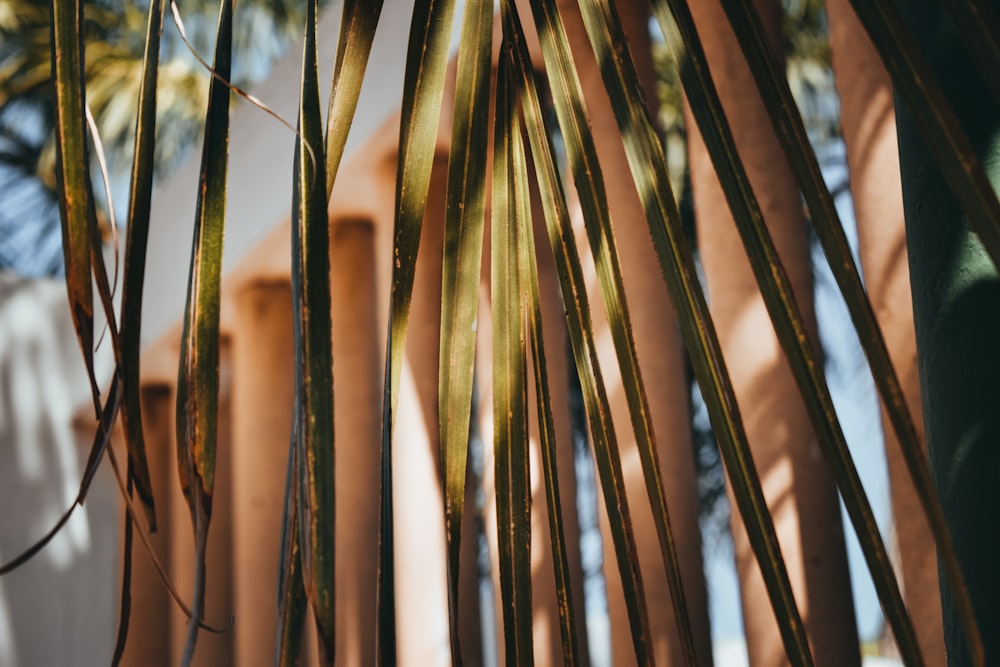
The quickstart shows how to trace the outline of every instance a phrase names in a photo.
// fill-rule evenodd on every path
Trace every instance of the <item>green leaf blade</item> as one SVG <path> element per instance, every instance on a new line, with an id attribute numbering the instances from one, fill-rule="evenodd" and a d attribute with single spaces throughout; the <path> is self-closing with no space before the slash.
<path id="1" fill-rule="evenodd" d="M 317 625 L 321 662 L 333 664 L 335 649 L 335 532 L 333 359 L 331 335 L 330 248 L 322 122 L 319 93 L 316 30 L 317 0 L 308 3 L 304 46 L 298 134 L 296 140 L 292 222 L 292 297 L 296 343 L 295 349 L 297 474 L 298 478 L 297 513 L 303 582 Z"/>
<path id="2" fill-rule="evenodd" d="M 328 200 L 331 195 L 357 105 L 382 6 L 384 0 L 345 0 L 343 9 L 337 55 L 334 67 L 332 89 L 329 102 L 326 130 L 326 191 Z"/>
<path id="3" fill-rule="evenodd" d="M 301 652 L 306 613 L 308 602 L 303 582 L 298 517 L 298 467 L 297 463 L 298 437 L 298 426 L 293 424 L 293 432 L 290 439 L 289 456 L 283 514 L 277 598 L 277 621 L 274 664 L 278 667 L 292 667 L 298 664 Z"/>
<path id="4" fill-rule="evenodd" d="M 649 408 L 631 328 L 631 322 L 608 204 L 596 147 L 586 114 L 582 89 L 575 71 L 568 38 L 553 0 L 538 0 L 532 4 L 547 72 L 560 83 L 552 88 L 554 102 L 581 205 L 585 225 L 593 253 L 640 458 L 641 466 L 656 528 L 666 577 L 671 593 L 684 658 L 687 664 L 695 664 L 694 644 L 677 553 L 670 525 Z M 602 14 L 594 3 L 580 3 L 583 19 L 593 42 L 595 29 L 606 26 L 612 16 L 606 11 Z M 605 43 L 606 51 L 623 51 Z"/>
<path id="5" fill-rule="evenodd" d="M 396 656 L 394 550 L 392 496 L 393 471 L 392 460 L 392 440 L 419 243 L 434 157 L 454 6 L 454 0 L 419 0 L 414 4 L 407 50 L 397 168 L 389 315 L 386 346 L 382 417 L 379 563 L 377 587 L 378 631 L 378 660 L 380 665 L 395 665 Z"/>
<path id="6" fill-rule="evenodd" d="M 182 490 L 189 505 L 195 532 L 195 590 L 187 641 L 182 659 L 182 664 L 190 664 L 204 610 L 205 578 L 205 551 L 214 490 L 218 418 L 219 372 L 219 320 L 222 258 L 228 172 L 229 109 L 230 96 L 227 82 L 231 74 L 233 0 L 223 0 L 220 7 L 213 75 L 210 85 L 190 270 L 182 334 L 177 396 L 177 451 Z"/>
<path id="7" fill-rule="evenodd" d="M 564 665 L 568 667 L 580 664 L 580 657 L 577 650 L 577 633 L 575 607 L 570 579 L 568 548 L 565 535 L 557 468 L 556 440 L 552 415 L 552 399 L 550 395 L 543 334 L 540 291 L 532 226 L 527 215 L 521 215 L 518 221 L 519 246 L 518 251 L 519 281 L 527 297 L 528 343 L 531 350 L 542 463 L 557 601 L 559 612 L 561 645 Z M 527 172 L 514 173 L 521 193 L 521 201 L 528 201 Z"/>
<path id="8" fill-rule="evenodd" d="M 101 415 L 100 390 L 95 376 L 93 350 L 94 343 L 93 322 L 94 318 L 91 276 L 91 240 L 97 232 L 93 217 L 93 195 L 89 178 L 89 160 L 86 136 L 83 22 L 84 16 L 83 0 L 54 0 L 52 4 L 51 29 L 51 56 L 54 99 L 56 155 L 56 177 L 60 208 L 66 283 L 72 318 L 90 382 L 96 417 Z"/>
<path id="9" fill-rule="evenodd" d="M 752 10 L 741 3 L 728 0 L 723 3 L 770 114 L 778 138 L 792 166 L 833 272 L 849 310 L 885 409 L 894 430 L 915 489 L 937 545 L 942 567 L 953 588 L 957 605 L 964 608 L 960 615 L 965 619 L 973 619 L 971 601 L 965 587 L 952 540 L 916 427 L 913 422 L 898 377 L 892 364 L 881 332 L 857 270 L 831 195 L 825 184 L 815 154 L 808 149 L 809 140 L 786 80 L 780 76 L 767 48 L 760 21 Z M 961 14 L 972 10 L 955 7 L 958 3 L 948 2 L 949 8 Z M 972 638 L 978 632 L 974 629 L 966 627 Z"/>
<path id="10" fill-rule="evenodd" d="M 122 409 L 123 430 L 129 454 L 130 467 L 134 472 L 135 491 L 145 507 L 151 531 L 156 529 L 155 505 L 143 434 L 140 383 L 141 317 L 154 169 L 156 109 L 156 87 L 159 64 L 159 48 L 162 29 L 163 6 L 161 0 L 153 0 L 150 4 L 146 35 L 144 58 L 136 124 L 136 133 L 128 208 L 125 263 L 125 278 L 123 283 L 121 320 L 123 404 Z"/>
<path id="11" fill-rule="evenodd" d="M 455 0 L 418 0 L 414 6 L 408 45 L 401 118 L 396 194 L 396 206 L 393 233 L 392 275 L 390 293 L 389 349 L 387 358 L 390 400 L 382 409 L 387 413 L 390 431 L 394 422 L 402 368 L 415 268 L 436 144 L 445 74 L 450 45 L 450 34 Z"/>

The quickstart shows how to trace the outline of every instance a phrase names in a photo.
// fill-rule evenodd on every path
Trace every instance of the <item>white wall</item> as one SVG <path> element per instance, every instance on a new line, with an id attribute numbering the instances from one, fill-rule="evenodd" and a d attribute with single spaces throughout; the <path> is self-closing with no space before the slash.
<path id="1" fill-rule="evenodd" d="M 7 562 L 48 531 L 76 496 L 90 438 L 77 438 L 72 427 L 75 410 L 89 402 L 89 386 L 66 304 L 66 288 L 61 281 L 31 281 L 0 274 L 0 544 L 0 561 Z M 50 544 L 29 563 L 0 579 L 0 666 L 104 665 L 110 662 L 117 620 L 120 513 L 112 478 L 102 469 L 85 504 Z M 108 345 L 98 355 L 101 378 L 109 377 Z"/>

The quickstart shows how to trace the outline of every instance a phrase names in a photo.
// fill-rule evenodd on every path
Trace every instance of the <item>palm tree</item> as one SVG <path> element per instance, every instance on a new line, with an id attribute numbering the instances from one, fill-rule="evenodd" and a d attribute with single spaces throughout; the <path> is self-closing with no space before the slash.
<path id="1" fill-rule="evenodd" d="M 443 433 L 471 412 L 473 358 L 490 370 L 499 614 L 508 664 L 527 664 L 537 646 L 532 613 L 545 608 L 531 561 L 539 529 L 549 532 L 561 655 L 575 665 L 584 631 L 572 607 L 574 547 L 560 521 L 558 473 L 548 419 L 557 396 L 546 383 L 542 325 L 552 331 L 551 316 L 539 316 L 539 276 L 559 284 L 573 363 L 585 405 L 607 525 L 615 649 L 646 665 L 669 653 L 688 663 L 706 663 L 705 598 L 692 537 L 690 427 L 663 406 L 688 413 L 665 289 L 718 435 L 733 495 L 746 527 L 745 580 L 751 581 L 751 551 L 762 576 L 744 603 L 753 624 L 768 617 L 758 604 L 766 595 L 773 607 L 776 630 L 750 629 L 752 657 L 770 662 L 779 642 L 793 664 L 857 661 L 832 477 L 860 533 L 877 587 L 906 661 L 919 662 L 915 638 L 879 537 L 871 531 L 865 499 L 851 486 L 854 477 L 816 360 L 797 189 L 822 210 L 823 198 L 805 182 L 757 183 L 759 169 L 744 145 L 745 120 L 751 134 L 765 135 L 767 121 L 796 124 L 775 109 L 782 85 L 762 96 L 770 109 L 750 123 L 742 112 L 714 116 L 717 86 L 725 109 L 748 76 L 714 71 L 723 17 L 707 20 L 707 3 L 653 2 L 654 14 L 665 24 L 669 5 L 686 47 L 680 72 L 713 166 L 692 149 L 692 175 L 708 278 L 710 317 L 670 188 L 661 148 L 633 60 L 650 58 L 639 36 L 645 15 L 631 2 L 621 13 L 608 1 L 500 3 L 504 47 L 491 73 L 490 3 L 465 2 L 465 28 L 453 92 L 442 105 L 454 3 L 440 0 L 415 2 L 398 144 L 381 153 L 398 162 L 391 251 L 376 242 L 366 245 L 364 226 L 348 256 L 327 252 L 344 226 L 333 220 L 348 171 L 338 170 L 382 3 L 345 1 L 330 113 L 324 137 L 316 61 L 316 2 L 308 2 L 296 147 L 288 287 L 279 288 L 292 324 L 270 331 L 256 318 L 252 303 L 267 287 L 250 285 L 241 317 L 263 344 L 292 346 L 293 371 L 280 390 L 292 397 L 277 623 L 278 661 L 295 661 L 304 626 L 316 626 L 315 656 L 329 665 L 340 648 L 361 637 L 382 665 L 407 656 L 404 621 L 433 619 L 433 614 L 393 608 L 396 594 L 425 574 L 400 567 L 409 554 L 393 539 L 418 521 L 393 502 L 393 489 L 422 483 L 400 462 L 413 451 L 407 438 L 438 448 L 442 522 L 424 538 L 441 562 L 428 569 L 447 573 L 452 659 L 474 661 L 460 640 L 467 429 Z M 940 167 L 959 194 L 981 188 L 968 200 L 978 234 L 994 249 L 998 207 L 976 163 L 966 155 L 948 164 L 959 141 L 934 141 L 934 158 L 906 157 L 919 142 L 901 115 L 904 199 L 907 202 L 929 449 L 938 470 L 959 559 L 966 566 L 967 589 L 955 577 L 953 554 L 925 487 L 917 485 L 929 510 L 947 580 L 943 597 L 950 659 L 983 664 L 965 594 L 973 591 L 976 615 L 983 627 L 993 618 L 993 574 L 980 520 L 978 538 L 962 531 L 992 508 L 990 493 L 962 495 L 990 481 L 991 459 L 965 468 L 966 452 L 949 450 L 980 417 L 966 411 L 979 403 L 994 374 L 987 371 L 964 385 L 972 394 L 958 399 L 960 360 L 940 365 L 938 317 L 962 319 L 960 332 L 974 342 L 989 340 L 981 305 L 931 288 L 942 283 L 926 270 L 942 244 L 919 236 L 926 218 L 958 220 L 943 184 L 917 181 L 928 171 L 924 163 Z M 209 82 L 195 246 L 192 255 L 177 385 L 176 439 L 184 506 L 195 526 L 192 545 L 197 555 L 185 576 L 195 593 L 182 661 L 228 659 L 199 638 L 199 622 L 215 617 L 203 594 L 213 541 L 229 516 L 225 458 L 229 411 L 247 387 L 230 397 L 219 380 L 228 355 L 247 355 L 248 340 L 229 348 L 219 339 L 221 241 L 224 222 L 229 91 L 234 29 L 232 1 L 222 0 L 213 65 L 218 75 Z M 86 73 L 97 57 L 83 48 L 82 4 L 55 0 L 51 22 L 56 179 L 63 224 L 69 301 L 86 358 L 93 335 L 92 269 L 105 298 L 105 275 L 89 236 L 95 231 L 82 89 L 102 90 Z M 345 422 L 370 441 L 381 431 L 380 501 L 363 501 L 364 517 L 379 516 L 379 550 L 369 561 L 376 606 L 362 632 L 343 636 L 343 505 L 346 492 L 373 487 L 374 467 L 354 468 L 342 443 Z M 710 236 L 710 225 L 725 218 L 712 210 L 708 172 L 717 172 L 791 372 L 749 390 L 748 351 L 735 348 L 739 309 L 757 301 L 736 242 Z M 120 368 L 106 394 L 96 391 L 95 409 L 101 422 L 80 498 L 107 442 L 124 391 L 127 418 L 139 424 L 138 385 L 125 372 L 138 363 L 137 330 L 126 326 L 138 311 L 126 293 Z M 800 560 L 770 514 L 771 456 L 789 456 L 797 490 L 793 499 L 816 514 L 801 519 Z M 391 258 L 388 319 L 364 309 L 365 291 L 330 286 L 341 266 L 359 274 L 354 284 L 377 283 L 362 263 L 349 262 L 386 253 Z M 166 463 L 129 432 L 129 477 L 152 518 L 151 492 Z M 968 287 L 989 306 L 994 268 L 971 234 L 964 234 L 956 246 L 968 250 L 955 274 L 992 276 Z M 766 401 L 777 401 L 789 422 L 787 445 L 813 441 L 820 446 L 797 454 L 768 451 Z M 892 63 L 894 13 L 889 5 L 858 5 L 874 43 Z M 762 42 L 759 18 L 741 3 L 722 2 L 749 62 Z M 482 226 L 489 201 L 489 311 L 475 321 L 481 281 L 479 261 L 462 264 L 442 280 L 441 263 L 484 254 Z M 971 66 L 942 63 L 952 96 L 976 90 Z M 532 527 L 530 470 L 542 477 L 548 525 Z M 363 316 L 371 328 L 361 342 L 346 343 L 330 331 Z M 907 67 L 888 67 L 907 96 L 919 53 L 906 45 Z M 980 150 L 989 145 L 993 108 L 969 122 Z M 792 161 L 810 153 L 804 134 L 778 133 Z M 536 413 L 542 465 L 530 464 L 529 413 Z M 439 149 L 439 124 L 449 122 L 459 140 L 450 143 L 447 162 Z M 129 224 L 134 232 L 149 218 L 142 201 L 129 203 Z M 575 185 L 575 209 L 587 233 L 574 236 L 566 193 Z M 379 359 L 372 342 L 386 342 L 384 384 L 371 379 Z M 148 165 L 133 171 L 133 192 L 144 191 L 154 176 Z M 359 364 L 357 384 L 334 372 L 346 358 Z M 489 330 L 492 350 L 476 349 L 470 329 Z M 133 80 L 149 86 L 156 50 Z M 537 241 L 529 223 L 532 199 L 542 210 Z M 136 156 L 148 155 L 150 132 L 137 132 Z M 782 155 L 766 153 L 764 168 L 782 172 Z M 147 41 L 155 38 L 159 6 L 151 5 Z M 775 66 L 759 59 L 753 77 L 761 82 Z M 665 640 L 664 618 L 677 622 L 676 644 Z M 125 262 L 141 270 L 145 251 L 132 249 Z M 382 419 L 378 427 L 369 416 L 382 389 Z M 740 276 L 737 295 L 722 290 L 722 279 Z M 139 118 L 155 117 L 155 102 L 145 96 Z M 913 104 L 916 111 L 941 101 L 933 92 Z M 435 162 L 449 172 L 443 190 L 433 176 Z M 557 169 L 555 138 L 566 152 L 566 170 Z M 898 401 L 885 400 L 894 427 L 900 418 Z M 590 315 L 607 310 L 607 336 Z M 542 273 L 538 256 L 550 257 L 556 271 Z M 602 83 L 611 111 L 593 100 Z M 762 16 L 774 18 L 776 4 L 760 3 Z M 885 366 L 876 375 L 882 386 L 893 386 Z M 440 365 L 460 369 L 441 373 L 435 392 L 434 372 Z M 343 396 L 364 396 L 356 412 Z M 590 245 L 594 269 L 579 259 Z M 169 429 L 149 431 L 149 440 L 164 438 Z M 705 55 L 713 68 L 714 84 L 705 76 Z M 436 304 L 456 304 L 454 319 Z M 836 265 L 850 285 L 853 268 Z M 878 356 L 879 339 L 862 335 Z M 689 30 L 694 10 L 701 40 Z M 735 157 L 729 131 L 747 164 Z M 992 45 L 989 31 L 973 44 Z M 760 305 L 748 306 L 766 326 Z M 96 2 L 92 17 L 111 10 Z M 912 455 L 918 439 L 903 438 Z M 978 362 L 988 355 L 969 344 Z M 534 77 L 536 67 L 547 75 L 545 84 Z M 656 333 L 667 351 L 656 354 Z"/>

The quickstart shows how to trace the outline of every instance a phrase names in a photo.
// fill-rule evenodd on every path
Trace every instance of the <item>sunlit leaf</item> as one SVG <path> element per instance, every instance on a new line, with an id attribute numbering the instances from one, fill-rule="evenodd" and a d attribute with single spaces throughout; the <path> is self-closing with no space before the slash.
<path id="1" fill-rule="evenodd" d="M 569 339 L 583 393 L 638 663 L 652 662 L 652 642 L 618 448 L 595 346 L 586 289 L 553 145 L 554 136 L 563 139 L 591 245 L 687 662 L 695 656 L 653 438 L 601 173 L 577 75 L 554 0 L 531 0 L 559 125 L 544 116 L 514 1 L 501 0 L 507 50 L 501 57 L 497 105 L 493 205 L 494 406 L 502 602 L 509 662 L 528 665 L 532 659 L 530 494 L 526 395 L 527 347 L 531 345 L 564 661 L 578 662 L 565 541 L 562 533 L 549 393 L 547 387 L 522 128 L 526 129 L 566 312 Z M 149 2 L 142 76 L 102 40 L 83 53 L 83 0 L 52 0 L 51 56 L 43 63 L 0 64 L 0 102 L 54 80 L 55 152 L 69 301 L 99 420 L 76 501 L 44 538 L 0 570 L 3 575 L 38 552 L 83 501 L 107 450 L 127 505 L 126 554 L 136 533 L 150 547 L 131 497 L 131 483 L 153 530 L 155 515 L 139 405 L 140 314 L 149 217 L 162 0 Z M 295 308 L 297 393 L 283 525 L 277 664 L 297 662 L 307 602 L 313 607 L 324 663 L 334 659 L 334 496 L 333 403 L 327 203 L 343 156 L 383 1 L 345 0 L 325 134 L 322 125 L 316 52 L 318 0 L 308 0 L 294 177 L 292 275 Z M 657 256 L 719 441 L 734 496 L 762 570 L 790 662 L 808 666 L 812 661 L 718 343 L 670 188 L 662 148 L 647 114 L 613 1 L 580 0 L 581 11 L 608 90 Z M 442 300 L 438 425 L 442 444 L 452 659 L 459 664 L 457 603 L 487 168 L 489 67 L 492 2 L 466 0 L 449 164 Z M 204 610 L 206 542 L 214 489 L 219 379 L 219 308 L 230 92 L 265 105 L 229 84 L 235 0 L 222 0 L 213 66 L 178 378 L 177 454 L 195 533 L 195 593 L 183 663 L 190 664 Z M 696 117 L 719 172 L 762 292 L 861 541 L 890 624 L 907 662 L 920 664 L 915 637 L 843 437 L 820 367 L 731 139 L 684 0 L 653 0 L 662 23 L 672 6 L 688 49 L 681 70 Z M 455 0 L 416 0 L 409 41 L 399 149 L 383 411 L 380 537 L 377 602 L 378 663 L 396 664 L 391 444 L 422 223 L 436 144 Z M 985 663 L 968 599 L 913 425 L 808 141 L 778 68 L 766 58 L 749 3 L 724 1 L 749 56 L 849 306 L 934 531 L 977 664 Z M 978 160 L 891 3 L 854 2 L 942 169 L 995 262 L 1000 266 L 1000 207 Z M 85 79 L 97 71 L 87 89 L 103 100 L 120 80 L 141 81 L 131 184 L 121 337 L 115 327 L 111 289 L 97 228 L 84 119 Z M 993 96 L 1000 100 L 1000 22 L 985 1 L 945 0 Z M 95 277 L 118 367 L 103 404 L 93 369 Z M 128 482 L 123 482 L 107 441 L 121 404 L 129 456 Z M 113 662 L 121 659 L 128 619 L 127 554 L 119 638 Z M 112 13 L 96 3 L 100 21 Z M 0 29 L 17 19 L 0 15 Z"/>
<path id="2" fill-rule="evenodd" d="M 454 0 L 417 0 L 414 7 L 408 46 L 401 117 L 393 242 L 389 335 L 392 345 L 388 355 L 390 400 L 383 408 L 388 416 L 390 432 L 394 423 L 417 256 L 438 128 L 454 6 Z"/>
<path id="3" fill-rule="evenodd" d="M 569 166 L 573 174 L 616 352 L 644 478 L 660 545 L 665 573 L 670 589 L 684 657 L 687 664 L 695 664 L 694 648 L 676 548 L 672 535 L 648 404 L 631 328 L 631 322 L 608 204 L 595 144 L 586 116 L 582 90 L 574 68 L 568 40 L 554 0 L 536 0 L 531 3 L 548 75 L 553 82 L 552 95 L 567 151 Z"/>
<path id="4" fill-rule="evenodd" d="M 442 287 L 439 382 L 439 435 L 443 461 L 451 642 L 453 655 L 460 656 L 458 629 L 458 595 L 461 534 L 463 520 L 476 343 L 476 326 L 483 242 L 485 210 L 488 132 L 488 112 L 491 72 L 493 5 L 485 0 L 471 0 L 466 3 L 458 55 L 454 116 L 449 160 L 441 283 Z"/>
<path id="5" fill-rule="evenodd" d="M 648 617 L 617 443 L 610 417 L 610 407 L 597 359 L 584 280 L 565 198 L 565 191 L 554 161 L 551 134 L 545 126 L 527 46 L 515 4 L 506 0 L 501 5 L 506 39 L 512 44 L 517 64 L 516 81 L 540 189 L 549 238 L 554 254 L 568 320 L 568 331 L 590 425 L 598 471 L 626 602 L 636 656 L 640 664 L 650 659 L 652 651 Z"/>
<path id="6" fill-rule="evenodd" d="M 519 228 L 528 226 L 520 220 L 531 216 L 524 178 L 525 164 L 516 109 L 515 93 L 511 85 L 510 60 L 505 58 L 500 64 L 497 84 L 492 182 L 491 253 L 491 292 L 493 335 L 493 399 L 496 505 L 501 604 L 506 655 L 510 664 L 533 665 L 533 657 L 530 554 L 531 550 L 530 489 L 528 450 L 525 305 L 519 278 Z"/>
<path id="7" fill-rule="evenodd" d="M 396 664 L 392 519 L 392 436 L 401 375 L 416 261 L 435 148 L 454 6 L 454 0 L 417 0 L 414 6 L 408 43 L 402 107 L 396 185 L 389 323 L 386 339 L 386 362 L 382 426 L 380 518 L 380 558 L 377 591 L 379 665 Z"/>
<path id="8" fill-rule="evenodd" d="M 333 73 L 332 91 L 330 96 L 326 128 L 326 195 L 330 198 L 356 108 L 382 6 L 384 0 L 345 0 L 343 9 L 337 55 Z"/>
<path id="9" fill-rule="evenodd" d="M 578 631 L 570 575 L 568 548 L 580 548 L 566 543 L 563 524 L 563 515 L 556 463 L 556 441 L 552 416 L 552 406 L 544 347 L 540 292 L 532 225 L 528 215 L 520 215 L 518 219 L 518 263 L 520 284 L 527 297 L 528 343 L 531 350 L 542 465 L 557 599 L 559 612 L 561 645 L 564 664 L 568 667 L 580 663 L 577 641 Z M 518 198 L 519 203 L 528 201 L 527 182 L 528 175 L 526 170 L 513 173 L 518 186 L 522 191 Z M 504 56 L 512 58 L 511 52 L 505 51 Z M 513 61 L 506 66 L 513 67 Z"/>
<path id="10" fill-rule="evenodd" d="M 765 584 L 779 618 L 779 624 L 788 654 L 798 664 L 810 664 L 811 660 L 801 620 L 797 610 L 772 523 L 766 507 L 718 340 L 705 301 L 670 187 L 662 148 L 647 116 L 634 67 L 624 51 L 611 46 L 625 42 L 623 32 L 613 6 L 603 3 L 585 3 L 584 18 L 609 92 L 613 110 L 621 130 L 626 154 L 646 214 L 653 243 L 666 284 L 680 316 L 681 330 L 690 352 L 696 377 L 703 390 L 711 419 L 716 431 L 736 503 L 743 517 L 751 544 L 761 566 Z"/>

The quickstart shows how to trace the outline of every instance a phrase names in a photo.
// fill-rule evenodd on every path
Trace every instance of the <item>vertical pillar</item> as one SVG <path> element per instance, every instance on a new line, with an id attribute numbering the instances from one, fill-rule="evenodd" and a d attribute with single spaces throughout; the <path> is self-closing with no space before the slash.
<path id="1" fill-rule="evenodd" d="M 227 629 L 233 617 L 231 566 L 232 558 L 231 431 L 230 408 L 231 373 L 229 341 L 224 337 L 220 342 L 220 371 L 218 417 L 218 435 L 215 484 L 211 520 L 206 548 L 206 574 L 205 623 L 224 631 L 217 634 L 202 630 L 199 635 L 192 665 L 208 667 L 233 664 L 233 632 Z M 190 511 L 180 490 L 177 475 L 176 453 L 172 452 L 172 483 L 174 490 L 168 495 L 171 518 L 171 572 L 175 586 L 185 600 L 190 604 L 194 583 L 194 542 Z M 173 605 L 171 615 L 171 664 L 178 664 L 181 660 L 187 634 L 187 618 Z"/>
<path id="2" fill-rule="evenodd" d="M 133 569 L 132 600 L 129 637 L 121 664 L 125 667 L 167 667 L 170 663 L 170 608 L 174 605 L 137 537 L 133 541 L 132 565 Z M 165 384 L 147 384 L 141 388 L 141 397 L 146 445 L 152 484 L 158 510 L 158 531 L 150 536 L 151 544 L 162 565 L 170 572 L 170 538 L 174 523 L 169 500 L 172 493 L 180 493 L 175 488 L 175 463 L 173 431 L 173 388 Z M 125 461 L 123 447 L 120 461 Z"/>
<path id="3" fill-rule="evenodd" d="M 233 459 L 233 510 L 234 652 L 236 665 L 271 659 L 275 652 L 277 617 L 277 590 L 284 498 L 294 395 L 294 341 L 290 282 L 286 279 L 265 279 L 252 281 L 234 294 L 234 334 L 232 348 L 234 381 L 232 391 L 233 443 L 238 452 Z"/>
<path id="4" fill-rule="evenodd" d="M 380 480 L 379 442 L 381 425 L 381 385 L 378 310 L 375 286 L 374 230 L 371 220 L 333 220 L 331 227 L 331 289 L 333 338 L 336 447 L 336 514 L 337 536 L 336 548 L 337 588 L 337 661 L 339 665 L 358 667 L 374 664 L 376 639 L 374 630 L 379 518 L 377 496 Z"/>
<path id="5" fill-rule="evenodd" d="M 827 1 L 833 62 L 840 96 L 842 133 L 846 144 L 852 196 L 858 228 L 861 262 L 868 292 L 917 429 L 922 435 L 922 414 L 900 178 L 899 161 L 891 81 L 873 45 L 847 0 Z M 883 412 L 883 428 L 904 594 L 927 663 L 944 664 L 944 649 L 937 572 L 937 560 L 932 537 L 892 427 Z"/>

